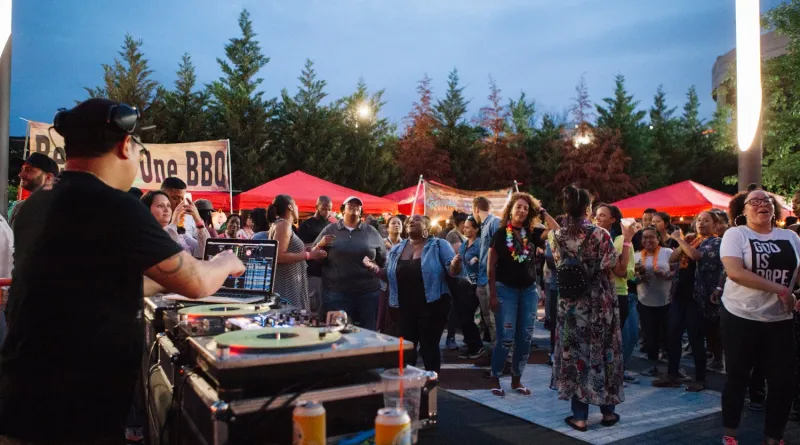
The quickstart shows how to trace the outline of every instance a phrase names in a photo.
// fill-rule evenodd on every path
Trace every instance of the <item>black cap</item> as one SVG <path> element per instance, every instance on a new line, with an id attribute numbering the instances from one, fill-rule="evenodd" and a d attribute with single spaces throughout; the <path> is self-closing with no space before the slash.
<path id="1" fill-rule="evenodd" d="M 47 156 L 42 153 L 34 152 L 23 162 L 32 166 L 39 169 L 46 173 L 55 175 L 59 175 L 59 169 L 57 163 L 51 158 Z"/>

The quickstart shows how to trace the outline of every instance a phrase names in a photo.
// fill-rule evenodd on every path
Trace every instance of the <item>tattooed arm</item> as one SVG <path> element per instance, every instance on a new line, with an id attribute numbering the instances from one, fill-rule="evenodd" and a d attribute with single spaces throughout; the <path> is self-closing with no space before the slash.
<path id="1" fill-rule="evenodd" d="M 237 276 L 244 273 L 245 267 L 232 251 L 224 251 L 209 261 L 202 261 L 195 259 L 188 251 L 183 251 L 144 271 L 146 276 L 159 286 L 162 291 L 173 292 L 193 299 L 205 297 L 211 295 L 219 289 L 229 275 Z M 148 280 L 145 280 L 145 294 L 157 287 L 148 284 Z"/>

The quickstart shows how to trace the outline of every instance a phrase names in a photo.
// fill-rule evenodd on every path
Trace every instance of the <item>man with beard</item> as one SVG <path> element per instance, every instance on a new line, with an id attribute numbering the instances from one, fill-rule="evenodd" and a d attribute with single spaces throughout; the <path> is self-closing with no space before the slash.
<path id="1" fill-rule="evenodd" d="M 124 444 L 125 420 L 130 408 L 144 350 L 142 296 L 158 292 L 174 292 L 195 299 L 214 294 L 229 276 L 240 276 L 246 268 L 230 250 L 207 262 L 196 260 L 169 237 L 146 207 L 128 192 L 138 172 L 143 147 L 134 136 L 140 117 L 135 107 L 96 97 L 55 115 L 54 130 L 64 137 L 67 162 L 57 182 L 32 195 L 18 214 L 15 230 L 15 261 L 9 298 L 7 336 L 0 349 L 0 445 L 64 444 L 69 445 Z"/>
<path id="2" fill-rule="evenodd" d="M 40 187 L 45 186 L 52 185 L 54 178 L 58 175 L 59 171 L 57 163 L 49 157 L 39 152 L 34 152 L 24 162 L 19 174 L 20 184 L 23 189 L 31 193 L 36 192 Z M 26 201 L 18 201 L 15 205 L 11 213 L 9 220 L 9 224 L 13 230 L 16 217 L 19 211 Z"/>

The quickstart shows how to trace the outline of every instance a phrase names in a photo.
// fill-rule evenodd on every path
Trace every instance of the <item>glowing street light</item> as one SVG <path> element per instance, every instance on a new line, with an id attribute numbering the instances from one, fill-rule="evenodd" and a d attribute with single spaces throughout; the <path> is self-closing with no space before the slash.
<path id="1" fill-rule="evenodd" d="M 746 190 L 749 184 L 754 183 L 761 186 L 762 153 L 760 129 L 760 122 L 762 102 L 761 67 L 761 42 L 760 9 L 759 0 L 736 0 L 736 88 L 737 110 L 737 137 L 739 149 L 739 168 L 738 175 L 739 191 Z"/>
<path id="2" fill-rule="evenodd" d="M 362 120 L 366 120 L 371 118 L 372 116 L 372 110 L 369 104 L 365 103 L 362 103 L 358 105 L 356 112 L 357 112 L 357 116 Z"/>

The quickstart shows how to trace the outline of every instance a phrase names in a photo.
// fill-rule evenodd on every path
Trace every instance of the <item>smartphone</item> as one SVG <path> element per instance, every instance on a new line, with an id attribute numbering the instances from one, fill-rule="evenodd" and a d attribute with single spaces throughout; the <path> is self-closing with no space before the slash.
<path id="1" fill-rule="evenodd" d="M 191 204 L 192 202 L 192 194 L 188 192 L 186 193 L 185 194 L 185 199 L 187 203 Z"/>

